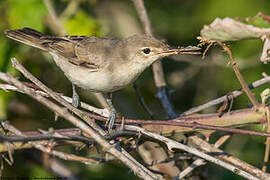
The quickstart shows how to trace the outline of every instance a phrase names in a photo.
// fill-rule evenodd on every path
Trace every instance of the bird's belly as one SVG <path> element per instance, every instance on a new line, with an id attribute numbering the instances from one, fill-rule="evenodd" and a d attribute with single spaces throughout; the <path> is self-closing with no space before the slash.
<path id="1" fill-rule="evenodd" d="M 117 86 L 113 86 L 111 80 L 112 80 L 109 74 L 99 70 L 98 71 L 94 71 L 90 69 L 71 64 L 65 59 L 60 58 L 54 54 L 52 54 L 56 63 L 61 69 L 64 73 L 67 78 L 74 84 L 84 89 L 96 92 L 112 92 L 121 88 Z"/>
<path id="2" fill-rule="evenodd" d="M 110 86 L 109 79 L 104 73 L 98 72 L 89 72 L 88 70 L 84 70 L 80 69 L 81 70 L 72 71 L 72 70 L 65 74 L 70 81 L 79 87 L 83 88 L 84 89 L 96 92 L 110 92 L 114 91 L 113 87 Z"/>

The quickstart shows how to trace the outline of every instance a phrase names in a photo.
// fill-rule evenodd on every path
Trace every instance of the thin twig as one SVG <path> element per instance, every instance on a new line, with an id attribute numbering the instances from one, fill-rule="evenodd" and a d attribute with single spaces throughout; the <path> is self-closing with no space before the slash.
<path id="1" fill-rule="evenodd" d="M 270 140 L 268 136 L 265 143 L 265 151 L 264 158 L 263 162 L 262 171 L 266 172 L 267 168 L 267 164 L 269 160 L 269 154 L 270 144 Z"/>
<path id="2" fill-rule="evenodd" d="M 254 176 L 262 180 L 269 180 L 270 178 L 270 174 L 266 173 L 255 167 L 229 154 L 228 154 L 217 148 L 216 148 L 200 138 L 195 136 L 192 136 L 188 138 L 191 142 L 193 144 L 195 144 L 195 146 L 200 148 L 202 150 L 211 153 L 219 154 L 219 156 L 217 156 L 217 158 L 229 163 L 236 167 L 240 168 L 245 171 L 251 174 L 251 177 L 255 177 Z"/>
<path id="3" fill-rule="evenodd" d="M 267 137 L 265 143 L 265 151 L 263 164 L 262 169 L 265 173 L 267 169 L 267 164 L 269 160 L 269 156 L 270 144 L 270 137 Z M 266 112 L 267 122 L 267 131 L 269 134 L 270 130 L 270 110 L 267 106 L 266 108 Z M 263 102 L 263 106 L 265 106 L 265 102 Z"/>
<path id="4" fill-rule="evenodd" d="M 149 115 L 151 119 L 154 119 L 154 114 L 146 104 L 143 97 L 142 96 L 140 91 L 138 87 L 137 86 L 136 82 L 134 82 L 133 87 L 135 90 L 137 94 L 139 102 L 140 102 L 140 104 L 143 108 Z"/>
<path id="5" fill-rule="evenodd" d="M 232 54 L 232 53 L 229 47 L 225 44 L 221 42 L 217 41 L 217 45 L 218 43 L 227 53 L 229 55 L 230 63 L 240 83 L 243 89 L 243 90 L 247 95 L 249 99 L 256 109 L 257 108 L 260 106 L 260 104 L 256 99 L 252 92 L 249 88 L 248 85 L 244 79 L 237 66 L 236 62 L 233 57 Z"/>
<path id="6" fill-rule="evenodd" d="M 55 11 L 51 2 L 51 0 L 44 0 L 44 2 L 47 8 L 51 19 L 54 25 L 55 26 L 54 31 L 57 31 L 58 34 L 62 35 L 62 36 L 67 34 L 66 30 L 63 28 L 62 24 L 58 19 Z"/>
<path id="7" fill-rule="evenodd" d="M 148 166 L 152 166 L 163 163 L 167 163 L 171 161 L 181 160 L 185 160 L 190 159 L 193 157 L 194 157 L 194 155 L 187 153 L 183 153 L 175 155 L 173 157 L 169 157 L 165 159 L 157 161 L 155 161 L 148 165 Z"/>
<path id="8" fill-rule="evenodd" d="M 206 161 L 204 159 L 200 159 L 200 158 L 198 159 L 193 162 L 185 169 L 178 175 L 178 179 L 182 179 L 190 173 L 196 168 L 198 167 L 206 164 Z"/>
<path id="9" fill-rule="evenodd" d="M 59 17 L 58 19 L 65 20 L 72 16 L 75 12 L 77 12 L 78 7 L 80 3 L 80 1 L 75 0 L 71 0 L 65 9 Z"/>
<path id="10" fill-rule="evenodd" d="M 223 136 L 216 141 L 214 145 L 215 148 L 218 148 L 228 140 L 232 135 L 231 134 L 227 134 Z"/>
<path id="11" fill-rule="evenodd" d="M 12 144 L 12 149 L 15 150 L 32 148 L 33 146 L 26 142 L 33 141 L 34 141 L 40 144 L 44 145 L 48 144 L 49 140 L 54 140 L 54 145 L 56 146 L 64 144 L 62 140 L 65 140 L 66 143 L 71 144 L 75 146 L 80 145 L 82 145 L 82 143 L 89 145 L 93 144 L 95 142 L 93 140 L 82 136 L 81 134 L 81 130 L 77 128 L 71 128 L 67 129 L 62 129 L 54 130 L 54 133 L 48 133 L 44 134 L 44 132 L 41 133 L 40 131 L 24 132 L 24 136 L 6 136 L 2 134 L 0 134 L 0 152 L 7 152 L 8 150 L 6 146 L 5 147 L 5 142 L 13 143 Z M 60 143 L 58 143 L 58 140 L 60 140 Z"/>
<path id="12" fill-rule="evenodd" d="M 144 1 L 142 0 L 133 0 L 133 2 L 139 16 L 144 28 L 145 33 L 148 35 L 153 37 L 153 34 L 150 20 L 149 19 L 146 9 L 144 5 Z M 164 85 L 166 84 L 161 84 Z"/>
<path id="13" fill-rule="evenodd" d="M 94 143 L 93 139 L 89 138 L 87 138 L 81 135 L 82 133 L 80 129 L 78 128 L 69 128 L 67 129 L 58 129 L 54 130 L 54 134 L 48 133 L 44 134 L 44 131 L 40 132 L 40 130 L 36 131 L 24 132 L 25 137 L 19 136 L 10 136 L 0 135 L 0 152 L 7 152 L 8 150 L 5 144 L 4 145 L 5 142 L 12 143 L 12 149 L 15 150 L 32 148 L 33 147 L 26 142 L 31 141 L 37 142 L 44 145 L 48 144 L 49 140 L 53 140 L 54 142 L 54 146 L 58 146 L 67 144 L 71 144 L 75 146 L 80 146 L 83 144 L 82 143 L 87 145 L 89 146 L 94 144 Z M 105 136 L 104 139 L 109 141 L 111 140 L 115 140 L 119 137 L 135 137 L 139 134 L 136 132 L 129 131 L 119 130 L 121 131 L 116 131 L 110 134 Z M 153 140 L 146 137 L 144 137 L 144 140 Z M 64 142 L 61 140 L 63 140 L 67 143 L 62 143 Z M 58 140 L 60 140 L 59 142 L 58 144 Z"/>
<path id="14" fill-rule="evenodd" d="M 87 158 L 66 153 L 58 151 L 52 150 L 50 146 L 46 147 L 47 146 L 36 142 L 32 142 L 28 141 L 29 144 L 35 147 L 35 148 L 40 150 L 44 152 L 62 159 L 72 161 L 76 161 L 89 164 L 97 163 L 98 161 L 94 159 L 90 158 Z M 5 121 L 2 121 L 1 124 L 5 129 L 17 135 L 24 137 L 26 137 L 22 132 L 17 129 L 16 128 Z"/>
<path id="15" fill-rule="evenodd" d="M 83 109 L 87 110 L 94 113 L 107 118 L 109 115 L 109 111 L 107 109 L 103 109 L 97 108 L 86 103 L 81 101 L 80 103 L 80 107 Z M 23 92 L 18 90 L 15 86 L 7 84 L 0 84 L 0 89 L 2 89 L 6 91 L 10 90 L 19 92 L 23 93 Z M 37 93 L 43 96 L 48 97 L 50 96 L 45 92 L 44 91 L 36 90 L 36 94 Z M 72 98 L 67 96 L 61 95 L 61 97 L 67 101 L 67 102 L 72 103 Z M 0 71 L 0 75 L 1 77 L 1 73 Z"/>
<path id="16" fill-rule="evenodd" d="M 201 111 L 205 109 L 216 105 L 222 103 L 228 98 L 231 100 L 231 97 L 235 98 L 243 94 L 244 93 L 242 89 L 243 88 L 236 90 L 230 93 L 233 96 L 229 96 L 225 95 L 221 97 L 214 100 L 212 100 L 202 105 L 195 107 L 192 108 L 186 111 L 181 114 L 182 116 L 187 115 L 188 115 Z M 267 76 L 248 85 L 250 89 L 253 89 L 262 85 L 266 83 L 270 82 L 270 76 Z"/>
<path id="17" fill-rule="evenodd" d="M 59 130 L 52 133 L 47 132 L 43 131 L 43 133 L 37 132 L 29 132 L 24 133 L 24 136 L 6 136 L 0 133 L 0 142 L 13 142 L 11 143 L 17 142 L 21 142 L 25 143 L 31 141 L 53 140 L 62 140 L 75 141 L 79 141 L 84 143 L 91 144 L 93 143 L 93 140 L 90 139 L 82 136 L 80 135 L 81 133 L 79 129 L 72 128 L 72 129 Z"/>

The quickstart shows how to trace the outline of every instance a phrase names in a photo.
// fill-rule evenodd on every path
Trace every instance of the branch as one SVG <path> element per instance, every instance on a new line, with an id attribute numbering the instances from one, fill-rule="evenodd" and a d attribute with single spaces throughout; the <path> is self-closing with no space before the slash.
<path id="1" fill-rule="evenodd" d="M 0 142 L 11 142 L 9 143 L 19 142 L 26 143 L 30 141 L 40 141 L 57 140 L 76 141 L 78 141 L 84 143 L 88 145 L 93 144 L 93 140 L 90 139 L 83 136 L 81 136 L 81 131 L 78 129 L 74 128 L 71 128 L 67 129 L 62 129 L 51 132 L 49 132 L 42 130 L 42 133 L 40 132 L 41 130 L 34 132 L 26 132 L 25 131 L 24 136 L 6 136 L 0 133 Z"/>
<path id="2" fill-rule="evenodd" d="M 174 118 L 178 116 L 177 113 L 174 112 L 174 108 L 171 102 L 170 103 L 169 95 L 167 91 L 166 83 L 162 66 L 161 61 L 156 61 L 152 66 L 152 70 L 154 74 L 154 78 L 155 84 L 158 89 L 157 97 L 158 97 L 167 113 L 169 117 L 170 118 Z M 148 35 L 153 37 L 152 29 L 151 25 L 143 0 L 133 0 L 134 5 L 136 8 L 138 14 L 143 25 L 145 33 Z"/>
<path id="3" fill-rule="evenodd" d="M 54 130 L 53 134 L 49 133 L 45 134 L 40 132 L 41 131 L 29 132 L 24 132 L 24 136 L 6 136 L 2 134 L 0 134 L 0 145 L 0 152 L 7 152 L 8 148 L 6 147 L 5 142 L 13 143 L 12 144 L 12 149 L 15 150 L 32 148 L 33 146 L 27 142 L 31 141 L 34 141 L 43 145 L 49 144 L 49 140 L 54 140 L 54 145 L 57 146 L 61 144 L 56 141 L 59 140 L 66 140 L 66 142 L 71 143 L 71 141 L 73 145 L 77 145 L 79 141 L 88 145 L 93 143 L 93 140 L 90 139 L 85 137 L 81 136 L 81 129 L 72 128 L 68 129 L 64 129 Z"/>
<path id="4" fill-rule="evenodd" d="M 134 6 L 135 6 L 140 19 L 143 25 L 145 33 L 150 36 L 153 36 L 153 34 L 150 20 L 149 19 L 146 9 L 144 5 L 144 1 L 142 0 L 133 0 Z M 164 84 L 163 84 L 161 85 L 166 85 Z"/>
<path id="5" fill-rule="evenodd" d="M 109 117 L 109 113 L 107 109 L 102 109 L 94 107 L 86 103 L 81 101 L 80 104 L 80 106 L 81 108 L 89 111 L 104 117 Z M 6 84 L 0 84 L 0 89 L 2 89 L 6 91 L 10 90 L 19 92 L 24 93 L 24 92 L 19 90 L 19 89 L 12 85 Z M 49 97 L 49 96 L 46 92 L 42 91 L 39 89 L 35 89 L 36 93 L 37 93 L 45 97 Z M 69 96 L 60 95 L 61 97 L 69 103 L 71 104 L 72 102 L 72 98 L 68 97 Z M 29 87 L 33 87 L 35 84 L 30 83 L 24 84 Z M 0 77 L 4 78 L 3 74 L 0 71 Z M 60 94 L 59 92 L 58 94 Z"/>
<path id="6" fill-rule="evenodd" d="M 51 21 L 53 22 L 53 26 L 52 27 L 54 31 L 63 36 L 67 34 L 66 30 L 63 28 L 62 24 L 58 19 L 55 11 L 51 2 L 51 0 L 44 0 L 44 2 L 46 6 L 50 16 Z"/>
<path id="7" fill-rule="evenodd" d="M 232 95 L 234 99 L 235 98 L 243 94 L 244 93 L 242 88 L 237 90 L 236 90 L 230 93 L 226 93 L 231 95 L 230 96 L 226 95 L 223 96 L 214 100 L 212 100 L 202 105 L 195 107 L 192 108 L 182 113 L 181 116 L 183 116 L 193 114 L 197 112 L 201 111 L 207 108 L 214 106 L 223 102 L 227 100 L 227 99 L 232 100 Z M 266 76 L 268 77 L 263 78 L 252 83 L 247 86 L 251 89 L 253 89 L 262 85 L 270 82 L 270 76 Z"/>
<path id="8" fill-rule="evenodd" d="M 229 62 L 233 69 L 237 78 L 241 85 L 243 89 L 243 90 L 247 95 L 249 99 L 255 108 L 256 110 L 260 105 L 260 103 L 258 102 L 253 94 L 249 88 L 243 77 L 238 68 L 236 62 L 233 57 L 230 49 L 226 44 L 219 41 L 211 40 L 204 38 L 200 37 L 196 38 L 200 40 L 200 42 L 199 46 L 201 46 L 207 44 L 208 44 L 203 54 L 203 58 L 204 58 L 206 53 L 209 49 L 210 47 L 214 45 L 218 45 L 223 48 L 223 49 L 229 56 Z"/>
<path id="9" fill-rule="evenodd" d="M 234 71 L 243 89 L 243 90 L 247 95 L 251 102 L 254 106 L 256 108 L 258 108 L 260 105 L 251 91 L 248 86 L 240 72 L 234 59 L 232 55 L 232 53 L 229 47 L 225 44 L 221 42 L 217 41 L 218 44 L 226 51 L 229 56 L 230 60 L 230 64 L 231 64 Z"/>
<path id="10" fill-rule="evenodd" d="M 43 144 L 35 142 L 28 142 L 28 144 L 29 144 L 37 149 L 38 149 L 41 151 L 57 157 L 65 160 L 76 161 L 89 164 L 97 163 L 98 161 L 94 159 L 90 158 L 87 158 L 66 153 L 53 150 L 51 148 L 49 144 Z M 21 137 L 26 137 L 24 134 L 13 126 L 4 121 L 1 121 L 1 125 L 7 130 L 15 134 L 16 135 L 23 136 Z"/>
<path id="11" fill-rule="evenodd" d="M 39 129 L 39 131 L 34 131 L 26 132 L 22 133 L 26 136 L 6 136 L 2 134 L 0 134 L 0 152 L 7 152 L 8 150 L 5 143 L 6 142 L 12 143 L 13 147 L 11 147 L 15 150 L 32 148 L 32 145 L 28 144 L 29 141 L 32 141 L 37 142 L 44 145 L 48 144 L 50 140 L 54 140 L 54 146 L 66 145 L 64 144 L 62 140 L 69 144 L 76 145 L 74 146 L 82 145 L 82 143 L 86 144 L 88 146 L 93 145 L 94 143 L 93 139 L 89 138 L 85 138 L 87 137 L 81 135 L 82 133 L 80 129 L 76 128 L 69 128 L 67 129 L 56 129 L 53 133 L 49 132 L 48 133 L 43 131 L 42 130 L 42 134 Z M 111 134 L 104 136 L 104 139 L 108 141 L 113 140 L 119 141 L 118 137 L 134 137 L 139 136 L 137 132 L 121 130 L 120 131 L 116 131 L 111 133 Z M 147 137 L 144 137 L 144 140 L 154 140 Z M 61 141 L 58 143 L 59 139 Z"/>

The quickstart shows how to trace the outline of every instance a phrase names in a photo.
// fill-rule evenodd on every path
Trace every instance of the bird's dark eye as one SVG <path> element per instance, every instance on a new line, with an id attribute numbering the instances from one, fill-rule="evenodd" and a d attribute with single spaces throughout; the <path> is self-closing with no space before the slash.
<path id="1" fill-rule="evenodd" d="M 144 54 L 149 54 L 151 52 L 150 48 L 145 48 L 142 50 Z"/>

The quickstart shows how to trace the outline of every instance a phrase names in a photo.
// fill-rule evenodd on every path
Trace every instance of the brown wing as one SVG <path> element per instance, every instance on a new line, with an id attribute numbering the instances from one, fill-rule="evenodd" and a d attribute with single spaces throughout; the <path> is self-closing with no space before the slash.
<path id="1" fill-rule="evenodd" d="M 63 37 L 57 37 L 47 38 L 48 42 L 44 42 L 43 44 L 49 47 L 50 50 L 68 59 L 71 64 L 83 66 L 92 69 L 96 69 L 103 65 L 103 64 L 111 55 L 111 50 L 114 45 L 120 41 L 116 39 L 102 38 L 101 38 L 86 36 L 67 36 Z M 46 39 L 42 40 L 46 41 Z"/>
<path id="2" fill-rule="evenodd" d="M 29 28 L 22 28 L 24 29 L 10 30 L 5 31 L 5 34 L 10 38 L 19 41 L 28 45 L 60 55 L 66 58 L 72 64 L 92 69 L 96 69 L 100 67 L 110 56 L 111 48 L 115 43 L 119 42 L 118 40 L 103 38 L 92 37 L 86 36 L 74 36 L 54 37 L 45 35 L 33 29 Z"/>
<path id="3" fill-rule="evenodd" d="M 112 50 L 115 45 L 115 44 L 119 42 L 119 40 L 106 38 L 88 37 L 86 37 L 77 43 L 74 49 L 77 57 L 80 60 L 87 63 L 91 63 L 96 64 L 102 66 L 103 63 L 108 60 L 111 59 L 112 54 Z"/>
<path id="4" fill-rule="evenodd" d="M 62 37 L 45 37 L 41 39 L 43 41 L 42 45 L 48 48 L 48 50 L 54 53 L 62 56 L 66 58 L 72 64 L 93 69 L 97 69 L 101 63 L 97 58 L 95 59 L 91 59 L 91 57 L 85 57 L 80 54 L 78 54 L 78 49 L 82 49 L 79 51 L 84 51 L 89 48 L 85 46 L 80 45 L 81 43 L 85 41 L 85 39 L 86 39 L 90 38 L 86 36 L 66 36 Z"/>

